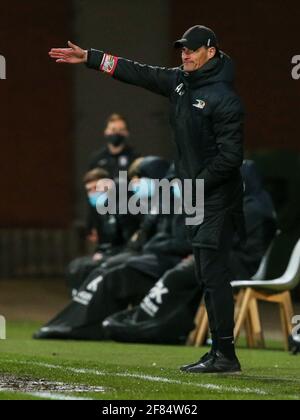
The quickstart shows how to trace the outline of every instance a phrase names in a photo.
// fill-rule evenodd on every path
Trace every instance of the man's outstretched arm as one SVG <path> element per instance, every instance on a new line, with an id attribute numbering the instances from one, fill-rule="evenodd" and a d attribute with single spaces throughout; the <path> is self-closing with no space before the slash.
<path id="1" fill-rule="evenodd" d="M 172 69 L 150 66 L 131 61 L 96 50 L 85 50 L 73 44 L 69 40 L 68 44 L 69 48 L 54 48 L 49 53 L 50 57 L 56 60 L 57 63 L 78 64 L 85 63 L 88 67 L 108 74 L 116 79 L 126 83 L 142 87 L 155 93 L 165 96 L 170 96 L 175 83 L 176 73 L 177 69 Z"/>

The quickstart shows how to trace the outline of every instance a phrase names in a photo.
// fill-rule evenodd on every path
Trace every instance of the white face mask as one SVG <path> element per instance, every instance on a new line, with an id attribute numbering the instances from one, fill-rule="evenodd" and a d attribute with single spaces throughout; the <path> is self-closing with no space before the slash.
<path id="1" fill-rule="evenodd" d="M 142 178 L 134 185 L 133 190 L 133 192 L 140 198 L 150 198 L 154 196 L 155 192 L 155 181 L 149 178 Z"/>
<path id="2" fill-rule="evenodd" d="M 103 206 L 107 200 L 108 199 L 108 195 L 107 192 L 102 192 L 104 193 L 99 192 L 96 192 L 88 194 L 89 202 L 92 207 L 95 208 L 98 206 Z"/>
<path id="3" fill-rule="evenodd" d="M 175 198 L 178 199 L 180 199 L 182 197 L 182 193 L 181 188 L 180 188 L 178 183 L 174 183 L 172 186 L 173 193 Z"/>

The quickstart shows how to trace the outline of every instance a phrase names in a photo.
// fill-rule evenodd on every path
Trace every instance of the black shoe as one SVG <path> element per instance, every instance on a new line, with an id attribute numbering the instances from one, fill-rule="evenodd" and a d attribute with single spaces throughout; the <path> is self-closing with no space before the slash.
<path id="1" fill-rule="evenodd" d="M 232 360 L 228 359 L 220 352 L 216 352 L 214 356 L 203 362 L 197 364 L 186 369 L 186 373 L 217 373 L 222 374 L 226 373 L 231 374 L 236 374 L 241 373 L 241 366 L 237 358 Z"/>
<path id="2" fill-rule="evenodd" d="M 207 362 L 210 359 L 215 357 L 215 352 L 211 350 L 211 351 L 207 353 L 198 361 L 194 363 L 180 367 L 180 371 L 184 372 L 188 371 L 189 368 L 199 365 L 199 364 Z"/>
<path id="3" fill-rule="evenodd" d="M 300 353 L 300 341 L 297 337 L 297 339 L 291 335 L 290 337 L 289 335 L 289 351 L 294 355 L 296 355 Z"/>
<path id="4" fill-rule="evenodd" d="M 70 338 L 71 328 L 69 327 L 43 327 L 33 335 L 33 339 L 40 339 L 38 340 L 45 339 L 66 339 Z"/>

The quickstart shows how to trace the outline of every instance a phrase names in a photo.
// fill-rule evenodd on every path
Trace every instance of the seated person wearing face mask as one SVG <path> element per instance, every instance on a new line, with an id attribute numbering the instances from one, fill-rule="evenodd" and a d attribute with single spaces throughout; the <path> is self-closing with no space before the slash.
<path id="1" fill-rule="evenodd" d="M 138 217 L 129 214 L 125 215 L 100 215 L 97 211 L 97 206 L 105 205 L 108 199 L 108 192 L 113 186 L 113 182 L 106 171 L 98 168 L 88 172 L 83 179 L 88 199 L 89 215 L 89 219 L 92 224 L 96 237 L 95 250 L 93 255 L 75 259 L 69 266 L 67 272 L 67 282 L 68 286 L 71 290 L 76 289 L 80 286 L 93 269 L 97 267 L 101 261 L 108 257 L 121 252 L 124 246 L 138 228 L 140 223 Z M 107 192 L 98 192 L 106 190 L 107 188 Z"/>
<path id="2" fill-rule="evenodd" d="M 125 118 L 119 114 L 112 114 L 107 120 L 104 135 L 105 146 L 92 155 L 89 165 L 89 169 L 92 170 L 96 168 L 104 169 L 107 173 L 109 178 L 114 179 L 118 179 L 120 171 L 127 171 L 138 155 L 128 143 L 130 135 L 128 124 Z M 93 218 L 90 213 L 87 222 L 88 229 L 87 234 L 87 238 L 90 242 L 95 243 L 97 242 L 97 234 L 95 226 L 93 226 Z"/>
<path id="3" fill-rule="evenodd" d="M 118 114 L 113 114 L 108 118 L 104 134 L 104 138 L 106 145 L 103 149 L 95 153 L 92 157 L 89 165 L 89 169 L 100 168 L 105 169 L 108 173 L 110 178 L 114 179 L 119 176 L 119 171 L 127 171 L 130 166 L 138 156 L 138 155 L 128 143 L 128 141 L 130 134 L 127 121 L 124 117 Z"/>
<path id="4" fill-rule="evenodd" d="M 135 225 L 135 230 L 131 235 L 124 247 L 119 252 L 101 253 L 101 259 L 97 253 L 95 253 L 92 265 L 89 257 L 84 267 L 78 272 L 78 259 L 71 264 L 68 274 L 68 286 L 73 294 L 76 294 L 81 285 L 83 284 L 92 269 L 98 268 L 102 273 L 102 268 L 110 269 L 122 264 L 130 257 L 139 253 L 154 233 L 157 220 L 156 216 L 151 215 L 129 215 L 118 215 L 117 219 L 120 223 L 121 230 L 125 230 L 126 234 L 132 232 L 131 226 Z M 153 192 L 151 189 L 151 178 L 163 178 L 169 168 L 169 163 L 160 157 L 150 156 L 145 158 L 139 158 L 135 160 L 129 169 L 129 179 L 134 182 L 134 190 L 132 193 L 128 192 L 128 199 L 132 194 L 136 194 L 142 201 L 144 197 L 150 197 Z M 96 184 L 89 184 L 88 188 L 90 196 L 90 218 L 92 224 L 94 220 L 100 220 L 96 210 L 92 205 L 96 206 L 96 203 L 99 193 L 95 192 Z M 129 225 L 127 228 L 127 221 L 129 221 Z M 98 242 L 98 235 L 96 231 L 97 240 Z M 91 171 L 91 174 L 95 171 Z"/>
<path id="5" fill-rule="evenodd" d="M 138 303 L 147 292 L 165 272 L 178 264 L 183 258 L 191 253 L 191 245 L 186 236 L 185 215 L 169 214 L 161 214 L 152 210 L 151 214 L 146 215 L 141 230 L 138 235 L 145 240 L 140 240 L 137 248 L 133 247 L 130 254 L 130 245 L 124 254 L 125 258 L 119 258 L 122 254 L 118 255 L 114 266 L 106 262 L 92 272 L 73 298 L 71 303 L 56 317 L 36 334 L 34 338 L 45 339 L 55 338 L 60 339 L 78 339 L 101 340 L 106 338 L 101 323 L 107 316 L 124 309 L 130 304 L 134 305 Z M 153 179 L 161 179 L 158 174 L 163 160 L 153 157 L 149 157 L 144 159 L 138 164 L 136 174 L 133 178 L 135 182 L 135 190 L 136 198 L 141 199 L 149 198 L 153 193 L 153 186 L 151 182 L 151 169 Z M 137 241 L 131 241 L 135 245 Z"/>
<path id="6" fill-rule="evenodd" d="M 244 208 L 247 236 L 247 241 L 241 244 L 235 237 L 233 243 L 233 248 L 230 259 L 231 269 L 234 274 L 236 279 L 240 280 L 249 279 L 256 273 L 263 257 L 275 236 L 278 228 L 278 222 L 274 204 L 270 195 L 264 187 L 262 178 L 254 161 L 245 159 L 241 168 L 241 172 L 244 184 Z"/>

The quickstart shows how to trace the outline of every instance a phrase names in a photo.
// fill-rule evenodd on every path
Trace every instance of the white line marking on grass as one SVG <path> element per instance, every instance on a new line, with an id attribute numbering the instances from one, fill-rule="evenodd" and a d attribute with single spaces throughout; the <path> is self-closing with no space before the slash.
<path id="1" fill-rule="evenodd" d="M 183 382 L 179 380 L 174 380 L 166 378 L 154 376 L 137 374 L 133 374 L 127 373 L 129 374 L 116 374 L 116 376 L 125 377 L 129 377 L 137 379 L 140 379 L 148 381 L 160 382 L 174 384 L 189 386 L 193 386 L 204 389 L 209 390 L 221 392 L 227 392 L 238 393 L 263 395 L 266 396 L 270 394 L 262 390 L 254 388 L 255 389 L 248 388 L 228 387 L 220 385 L 212 384 L 206 383 L 208 384 L 200 384 L 189 382 Z"/>
<path id="2" fill-rule="evenodd" d="M 9 363 L 15 363 L 23 365 L 32 366 L 36 366 L 49 369 L 53 369 L 62 370 L 77 374 L 116 377 L 131 378 L 154 382 L 166 383 L 178 385 L 191 386 L 207 390 L 221 392 L 219 393 L 228 392 L 240 394 L 252 394 L 262 396 L 269 396 L 272 395 L 263 390 L 256 388 L 247 388 L 231 387 L 213 384 L 201 384 L 190 382 L 185 382 L 178 380 L 155 376 L 139 374 L 125 373 L 118 373 L 106 372 L 90 369 L 77 368 L 67 367 L 59 365 L 54 365 L 46 363 L 36 362 L 30 362 L 14 361 L 10 360 Z"/>
<path id="3" fill-rule="evenodd" d="M 87 398 L 83 398 L 71 396 L 67 396 L 62 394 L 58 394 L 46 392 L 37 392 L 33 393 L 25 393 L 30 396 L 53 400 L 72 401 L 91 401 L 92 399 Z"/>
<path id="4" fill-rule="evenodd" d="M 300 384 L 300 379 L 294 378 L 284 378 L 280 377 L 262 376 L 255 376 L 256 381 L 257 380 L 268 381 L 273 381 L 288 382 L 292 382 L 296 384 Z M 243 379 L 247 379 L 251 380 L 255 377 L 247 375 L 243 375 Z"/>
<path id="5" fill-rule="evenodd" d="M 23 394 L 29 396 L 41 398 L 49 400 L 76 401 L 91 401 L 92 399 L 87 398 L 83 398 L 72 396 L 66 396 L 66 395 L 47 392 L 28 392 L 20 390 L 21 391 L 13 391 L 9 389 L 1 389 L 0 392 L 1 393 L 5 392 L 13 394 Z"/>

